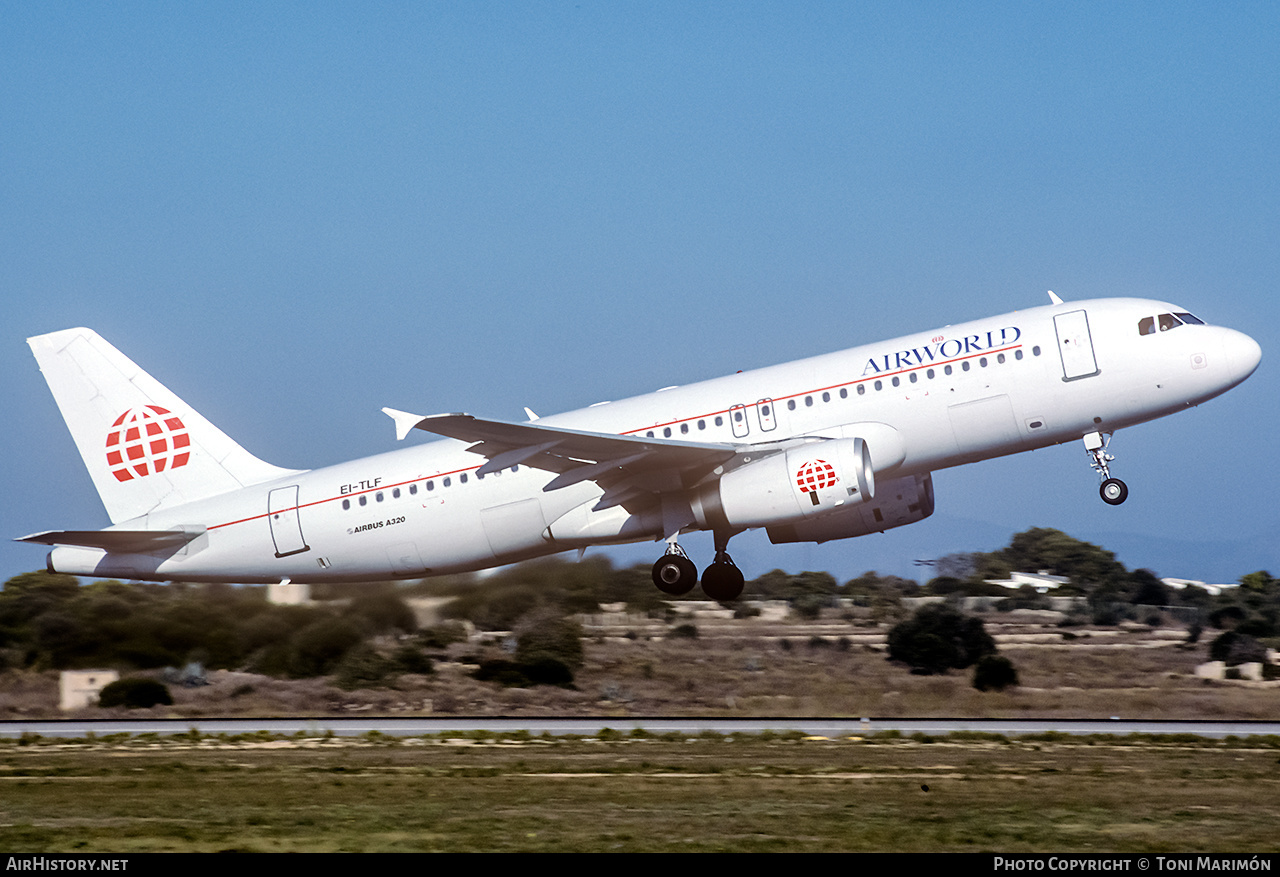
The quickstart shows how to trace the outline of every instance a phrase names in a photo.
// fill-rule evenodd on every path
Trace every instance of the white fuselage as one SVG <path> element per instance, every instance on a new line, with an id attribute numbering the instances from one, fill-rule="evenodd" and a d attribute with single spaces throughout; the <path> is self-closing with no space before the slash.
<path id="1" fill-rule="evenodd" d="M 594 406 L 538 420 L 536 425 L 680 441 L 742 445 L 806 436 L 831 438 L 891 434 L 893 442 L 867 440 L 878 478 L 898 478 L 1115 431 L 1202 403 L 1243 381 L 1258 364 L 1257 345 L 1245 335 L 1226 328 L 1190 323 L 1141 335 L 1142 320 L 1182 310 L 1164 302 L 1109 298 L 1034 308 Z M 116 524 L 124 530 L 204 528 L 203 534 L 175 553 L 118 555 L 87 547 L 59 546 L 50 557 L 57 571 L 163 580 L 258 582 L 386 579 L 473 570 L 599 542 L 661 539 L 661 520 L 639 519 L 613 529 L 570 527 L 604 492 L 592 479 L 545 491 L 555 473 L 520 464 L 478 478 L 482 458 L 467 450 L 469 443 L 448 439 L 305 472 Z"/>

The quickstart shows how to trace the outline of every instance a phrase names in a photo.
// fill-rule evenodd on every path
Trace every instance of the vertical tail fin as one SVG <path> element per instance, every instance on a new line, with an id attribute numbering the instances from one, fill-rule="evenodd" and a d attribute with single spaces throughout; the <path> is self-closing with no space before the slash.
<path id="1" fill-rule="evenodd" d="M 221 494 L 292 473 L 254 457 L 92 330 L 79 327 L 27 339 L 113 524 L 161 509 Z"/>

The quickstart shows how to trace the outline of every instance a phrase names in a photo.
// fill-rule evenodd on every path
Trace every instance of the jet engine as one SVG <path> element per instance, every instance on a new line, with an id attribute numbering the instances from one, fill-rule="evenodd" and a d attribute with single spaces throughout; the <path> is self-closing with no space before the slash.
<path id="1" fill-rule="evenodd" d="M 835 510 L 818 518 L 767 527 L 767 532 L 772 543 L 821 542 L 870 534 L 916 522 L 929 517 L 935 509 L 933 488 L 930 472 L 891 480 L 881 484 L 873 500 Z"/>
<path id="2" fill-rule="evenodd" d="M 691 503 L 697 523 L 704 528 L 737 530 L 778 524 L 832 514 L 846 507 L 867 502 L 875 496 L 875 473 L 867 444 L 861 437 L 813 442 L 739 466 L 696 492 Z"/>

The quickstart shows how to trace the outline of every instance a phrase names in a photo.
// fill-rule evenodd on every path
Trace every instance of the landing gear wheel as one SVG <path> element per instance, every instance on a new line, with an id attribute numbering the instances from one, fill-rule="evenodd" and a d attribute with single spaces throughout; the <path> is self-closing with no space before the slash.
<path id="1" fill-rule="evenodd" d="M 684 595 L 691 591 L 697 582 L 697 569 L 694 563 L 683 555 L 668 554 L 661 557 L 652 567 L 652 578 L 655 585 L 664 593 L 674 596 Z"/>
<path id="2" fill-rule="evenodd" d="M 701 584 L 704 592 L 708 598 L 718 601 L 731 601 L 737 599 L 744 589 L 744 575 L 728 557 L 722 554 L 704 571 Z"/>
<path id="3" fill-rule="evenodd" d="M 1126 484 L 1122 480 L 1114 478 L 1109 478 L 1102 482 L 1100 489 L 1100 497 L 1107 503 L 1111 505 L 1120 505 L 1127 499 L 1128 493 L 1128 489 Z"/>

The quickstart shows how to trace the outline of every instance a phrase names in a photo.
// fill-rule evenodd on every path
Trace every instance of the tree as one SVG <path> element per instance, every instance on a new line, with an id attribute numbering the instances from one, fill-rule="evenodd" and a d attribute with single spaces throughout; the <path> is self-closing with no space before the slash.
<path id="1" fill-rule="evenodd" d="M 1168 605 L 1171 601 L 1168 587 L 1151 571 L 1147 569 L 1138 569 L 1132 573 L 1130 578 L 1134 586 L 1130 602 L 1137 604 L 1159 606 Z"/>
<path id="2" fill-rule="evenodd" d="M 964 615 L 948 606 L 935 604 L 922 607 L 910 618 L 893 627 L 888 636 L 888 656 L 890 660 L 908 664 L 912 673 L 927 675 L 944 673 L 951 668 L 959 669 L 970 666 L 985 655 L 997 653 L 996 646 L 980 619 Z"/>
<path id="3" fill-rule="evenodd" d="M 376 633 L 384 633 L 396 630 L 411 634 L 418 628 L 414 613 L 402 597 L 393 592 L 363 595 L 354 599 L 347 610 L 348 614 L 362 618 L 367 622 L 371 630 Z"/>
<path id="4" fill-rule="evenodd" d="M 974 556 L 976 571 L 982 578 L 1005 577 L 1012 571 L 1047 571 L 1052 574 L 1069 577 L 1074 584 L 1091 586 L 1119 584 L 1127 580 L 1126 568 L 1115 559 L 1114 553 L 1074 538 L 1058 530 L 1049 528 L 1033 528 L 1015 535 L 1007 547 L 998 551 Z"/>

